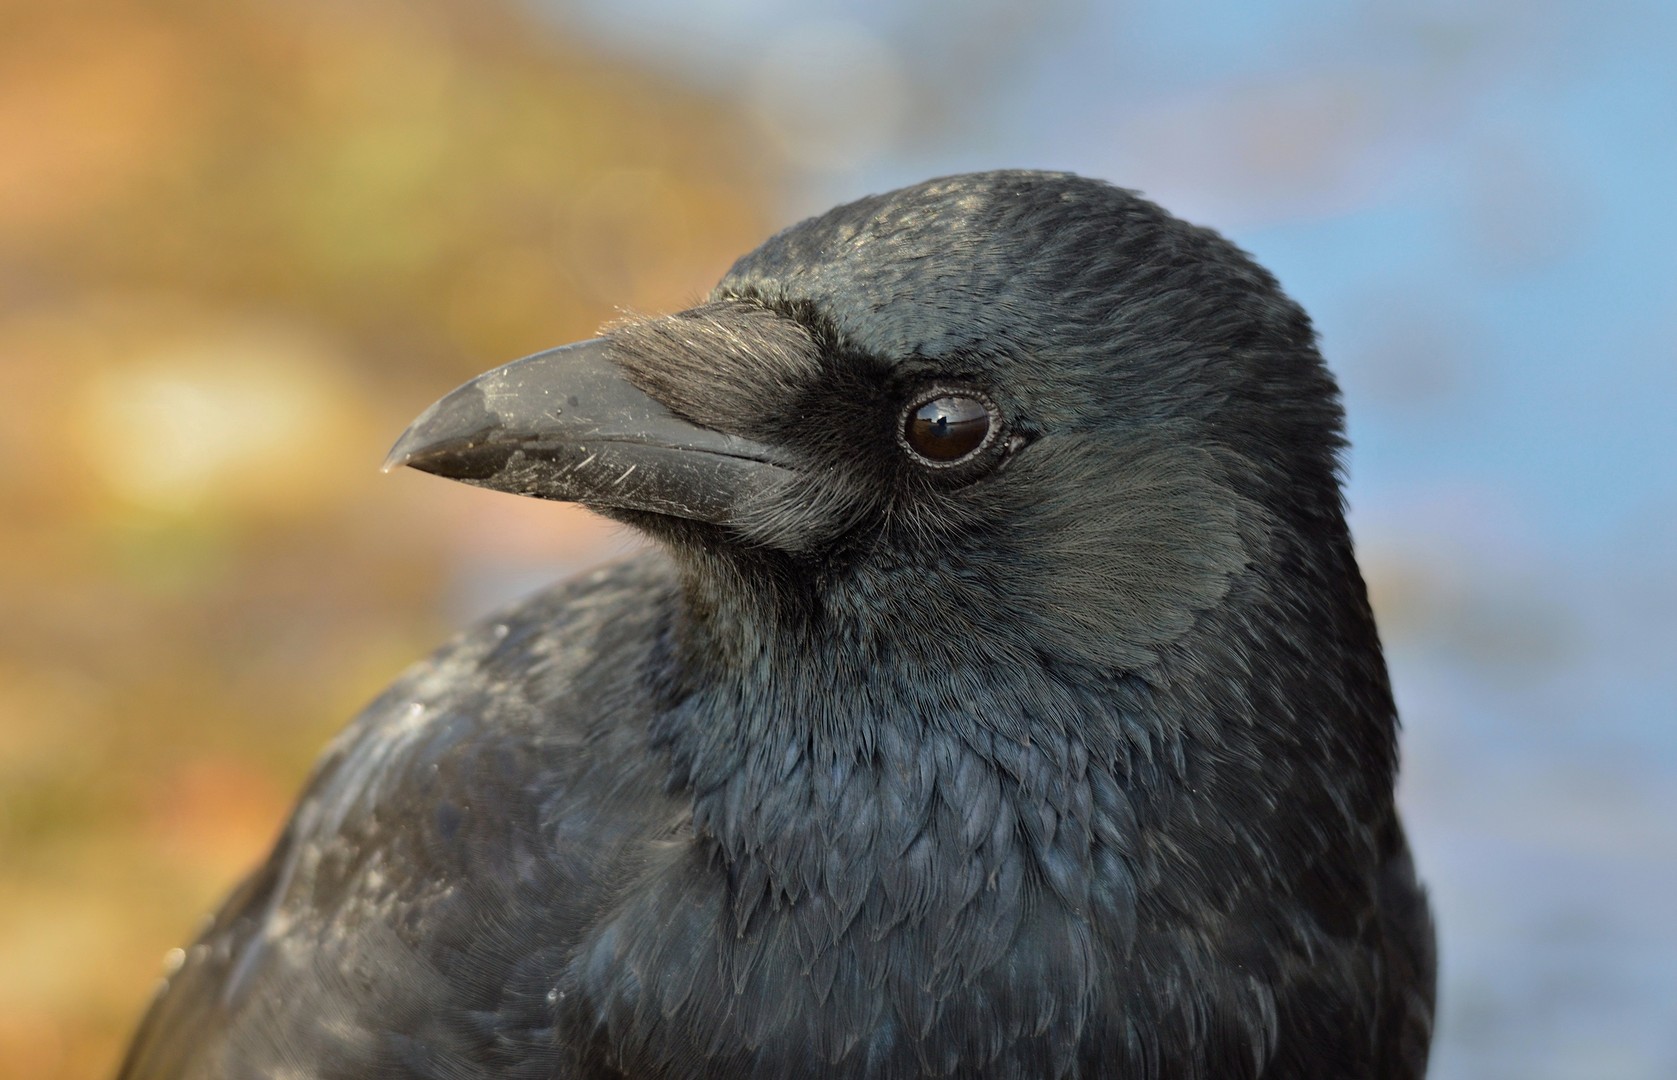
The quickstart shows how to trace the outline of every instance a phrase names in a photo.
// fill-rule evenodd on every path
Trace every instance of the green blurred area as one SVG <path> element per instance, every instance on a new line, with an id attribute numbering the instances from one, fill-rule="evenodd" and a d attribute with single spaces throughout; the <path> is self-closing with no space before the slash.
<path id="1" fill-rule="evenodd" d="M 501 361 L 589 333 L 623 306 L 656 311 L 685 305 L 763 234 L 779 180 L 728 105 L 581 47 L 504 3 L 374 0 L 277 4 L 255 0 L 0 0 L 0 1077 L 40 1080 L 107 1075 L 164 958 L 269 842 L 318 747 L 396 672 L 447 636 L 439 605 L 452 569 L 474 558 L 588 558 L 610 543 L 604 527 L 579 512 L 376 471 L 383 450 L 413 415 L 454 383 Z"/>

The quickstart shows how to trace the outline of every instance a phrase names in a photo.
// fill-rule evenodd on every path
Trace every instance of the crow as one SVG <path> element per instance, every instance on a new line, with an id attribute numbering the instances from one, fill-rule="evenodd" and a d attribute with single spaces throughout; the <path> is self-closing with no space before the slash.
<path id="1" fill-rule="evenodd" d="M 1426 1069 L 1434 988 L 1433 928 L 1393 802 L 1397 722 L 1383 656 L 1342 511 L 1342 407 L 1306 314 L 1240 249 L 1125 190 L 1068 174 L 1006 171 L 943 178 L 847 204 L 781 232 L 736 263 L 702 304 L 498 367 L 440 399 L 399 438 L 388 462 L 511 494 L 577 502 L 653 537 L 653 548 L 529 598 L 465 633 L 398 679 L 327 749 L 269 859 L 236 890 L 165 980 L 122 1065 L 122 1080 L 581 1078 L 1420 1078 Z"/>

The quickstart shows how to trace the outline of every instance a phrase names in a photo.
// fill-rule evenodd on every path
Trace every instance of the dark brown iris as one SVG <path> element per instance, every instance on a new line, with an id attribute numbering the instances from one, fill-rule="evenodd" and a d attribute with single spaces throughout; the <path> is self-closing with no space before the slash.
<path id="1" fill-rule="evenodd" d="M 991 412 L 985 401 L 972 397 L 952 394 L 931 399 L 910 413 L 905 424 L 904 437 L 909 447 L 920 456 L 935 464 L 949 464 L 967 457 L 983 445 L 991 427 Z"/>

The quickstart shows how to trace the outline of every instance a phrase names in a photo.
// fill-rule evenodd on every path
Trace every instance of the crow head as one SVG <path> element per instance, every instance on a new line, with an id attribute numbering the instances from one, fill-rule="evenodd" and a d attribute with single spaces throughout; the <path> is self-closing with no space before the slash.
<path id="1" fill-rule="evenodd" d="M 778 620 L 833 627 L 872 625 L 969 655 L 979 641 L 996 660 L 1018 651 L 1121 670 L 1143 669 L 1254 568 L 1275 564 L 1280 548 L 1345 546 L 1335 471 L 1341 424 L 1336 391 L 1317 354 L 1308 320 L 1268 274 L 1226 241 L 1118 188 L 1064 174 L 1001 172 L 943 179 L 845 205 L 782 232 L 737 262 L 703 305 L 674 315 L 613 325 L 600 338 L 522 359 L 469 382 L 431 407 L 397 442 L 389 461 L 493 489 L 581 503 L 665 540 L 700 591 L 774 597 Z"/>

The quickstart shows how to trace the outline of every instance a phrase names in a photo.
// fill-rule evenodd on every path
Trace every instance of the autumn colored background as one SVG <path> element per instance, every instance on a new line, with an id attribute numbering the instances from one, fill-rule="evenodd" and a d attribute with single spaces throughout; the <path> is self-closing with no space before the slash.
<path id="1" fill-rule="evenodd" d="M 469 556 L 496 574 L 593 558 L 619 541 L 583 513 L 378 473 L 381 451 L 431 398 L 485 366 L 589 333 L 621 305 L 665 310 L 692 300 L 768 227 L 776 176 L 737 115 L 704 93 L 576 46 L 505 5 L 413 3 L 280 4 L 194 0 L 144 5 L 97 1 L 0 6 L 0 838 L 0 1075 L 31 1080 L 107 1073 L 168 949 L 270 842 L 304 771 L 324 740 L 401 667 L 433 648 L 460 618 L 461 569 Z"/>
<path id="2" fill-rule="evenodd" d="M 945 172 L 1004 165 L 1067 167 L 1135 187 L 1247 245 L 1314 312 L 1351 409 L 1353 522 L 1388 642 L 1406 729 L 1405 809 L 1444 924 L 1444 993 L 1435 1076 L 1653 1080 L 1677 1075 L 1677 676 L 1677 452 L 1677 215 L 1677 15 L 1662 3 L 1209 4 L 854 0 L 830 12 L 807 3 L 556 0 L 0 0 L 0 1080 L 79 1080 L 108 1075 L 169 949 L 265 849 L 322 743 L 405 665 L 490 607 L 636 543 L 582 512 L 376 469 L 394 435 L 439 393 L 488 366 L 587 334 L 622 311 L 684 307 L 769 231 L 838 200 Z"/>

